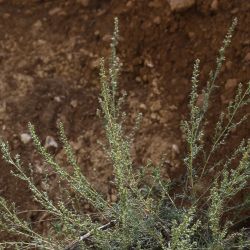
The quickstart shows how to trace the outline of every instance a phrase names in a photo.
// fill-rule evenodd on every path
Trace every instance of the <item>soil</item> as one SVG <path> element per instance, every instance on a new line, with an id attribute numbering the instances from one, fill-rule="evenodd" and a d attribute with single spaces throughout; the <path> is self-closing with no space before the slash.
<path id="1" fill-rule="evenodd" d="M 30 167 L 27 163 L 31 161 L 38 186 L 42 188 L 45 172 L 42 160 L 35 151 L 31 142 L 24 143 L 24 134 L 28 133 L 27 125 L 29 121 L 34 124 L 43 143 L 49 139 L 54 143 L 53 153 L 59 162 L 64 162 L 62 149 L 57 136 L 56 121 L 63 121 L 70 142 L 75 150 L 78 161 L 84 173 L 97 190 L 112 198 L 112 190 L 110 182 L 113 178 L 111 165 L 107 160 L 97 140 L 105 141 L 102 123 L 96 115 L 99 94 L 98 63 L 100 57 L 108 55 L 110 39 L 113 28 L 113 17 L 119 17 L 120 29 L 120 42 L 118 53 L 123 64 L 120 79 L 120 91 L 126 91 L 128 95 L 125 109 L 128 113 L 128 126 L 132 126 L 137 112 L 143 112 L 141 128 L 137 134 L 133 154 L 136 167 L 145 164 L 149 158 L 156 164 L 160 162 L 162 154 L 167 154 L 166 177 L 178 178 L 184 173 L 183 158 L 185 149 L 179 123 L 188 116 L 188 105 L 193 64 L 196 58 L 201 59 L 201 72 L 200 77 L 201 87 L 205 85 L 209 72 L 214 66 L 218 49 L 233 18 L 238 16 L 239 22 L 232 44 L 227 53 L 227 61 L 217 82 L 220 87 L 212 97 L 212 107 L 209 111 L 207 125 L 209 132 L 217 120 L 220 109 L 228 103 L 237 84 L 247 82 L 250 77 L 250 13 L 250 1 L 240 0 L 196 0 L 194 5 L 181 11 L 172 11 L 167 0 L 136 1 L 132 0 L 56 0 L 52 1 L 40 0 L 0 0 L 0 116 L 0 136 L 9 141 L 11 150 L 20 154 L 25 166 Z M 36 209 L 37 205 L 32 201 L 31 194 L 26 185 L 11 175 L 10 167 L 1 160 L 0 175 L 0 195 L 15 203 L 19 210 Z M 249 137 L 249 120 L 231 135 L 226 148 L 222 150 L 223 154 L 231 151 L 243 137 Z M 43 212 L 29 212 L 26 216 L 33 222 L 43 218 Z M 53 188 L 53 183 L 57 180 L 52 175 L 50 193 L 53 198 L 58 194 Z M 6 235 L 1 235 L 0 239 L 6 239 Z M 208 134 L 206 141 L 212 141 Z"/>

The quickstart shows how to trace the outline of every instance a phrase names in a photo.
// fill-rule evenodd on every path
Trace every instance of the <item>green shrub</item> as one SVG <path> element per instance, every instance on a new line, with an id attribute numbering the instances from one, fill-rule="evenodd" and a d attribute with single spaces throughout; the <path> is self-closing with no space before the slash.
<path id="1" fill-rule="evenodd" d="M 13 166 L 13 174 L 18 178 L 26 182 L 33 195 L 35 201 L 39 203 L 50 215 L 53 221 L 47 235 L 41 235 L 34 231 L 29 223 L 21 219 L 18 215 L 14 204 L 9 204 L 2 196 L 0 200 L 0 223 L 1 230 L 17 235 L 20 240 L 16 242 L 4 242 L 0 243 L 1 248 L 22 249 L 150 249 L 219 249 L 242 249 L 249 247 L 250 243 L 244 230 L 232 230 L 237 218 L 223 219 L 227 211 L 235 211 L 229 204 L 238 192 L 246 188 L 249 180 L 250 155 L 250 140 L 243 140 L 231 155 L 222 158 L 215 166 L 211 158 L 226 141 L 231 131 L 246 119 L 246 115 L 239 119 L 235 116 L 241 108 L 250 102 L 250 81 L 245 86 L 239 84 L 235 97 L 229 104 L 226 111 L 222 112 L 214 129 L 213 141 L 211 145 L 206 145 L 203 139 L 205 118 L 209 107 L 209 98 L 216 87 L 215 83 L 225 60 L 225 50 L 230 44 L 237 21 L 235 18 L 223 42 L 216 60 L 216 69 L 210 72 L 206 87 L 202 91 L 204 99 L 202 105 L 197 105 L 200 60 L 195 61 L 192 79 L 192 87 L 189 104 L 190 116 L 188 120 L 182 122 L 181 126 L 187 143 L 187 152 L 184 161 L 187 170 L 183 180 L 181 192 L 176 190 L 175 183 L 163 179 L 160 173 L 161 165 L 155 167 L 150 163 L 142 169 L 134 168 L 131 156 L 131 148 L 136 131 L 139 127 L 141 115 L 138 113 L 134 128 L 130 134 L 125 133 L 123 122 L 126 118 L 126 114 L 120 110 L 125 96 L 118 97 L 117 91 L 120 62 L 116 53 L 116 48 L 118 40 L 118 20 L 115 18 L 115 27 L 112 39 L 108 71 L 106 71 L 104 59 L 100 60 L 100 75 L 101 91 L 99 100 L 101 109 L 97 113 L 102 119 L 107 141 L 102 146 L 113 166 L 118 197 L 118 201 L 114 203 L 109 202 L 94 189 L 82 173 L 75 158 L 71 147 L 66 137 L 62 123 L 58 124 L 59 136 L 64 148 L 68 162 L 74 169 L 73 174 L 69 173 L 55 161 L 53 157 L 42 144 L 32 124 L 28 125 L 35 147 L 46 163 L 50 166 L 60 179 L 64 188 L 62 199 L 56 202 L 52 201 L 47 193 L 38 189 L 31 176 L 27 175 L 22 165 L 19 155 L 12 156 L 7 142 L 1 141 L 0 145 L 4 160 Z M 93 218 L 76 207 L 83 198 L 91 204 L 98 214 L 98 218 Z M 216 168 L 216 174 L 212 176 L 208 187 L 204 190 L 197 188 L 212 168 Z M 240 204 L 236 204 L 235 208 L 239 215 L 249 203 L 249 197 Z M 146 176 L 151 178 L 150 184 L 146 184 L 145 177 L 147 171 Z M 232 164 L 237 161 L 236 169 Z M 74 197 L 68 190 L 74 191 Z"/>

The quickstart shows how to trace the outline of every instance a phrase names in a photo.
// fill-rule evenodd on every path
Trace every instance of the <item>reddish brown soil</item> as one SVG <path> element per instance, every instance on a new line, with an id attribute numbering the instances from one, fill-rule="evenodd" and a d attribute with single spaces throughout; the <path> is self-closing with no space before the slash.
<path id="1" fill-rule="evenodd" d="M 111 190 L 109 181 L 112 177 L 112 167 L 106 160 L 101 148 L 97 143 L 97 139 L 103 139 L 102 123 L 95 115 L 98 104 L 99 85 L 98 74 L 98 58 L 108 55 L 110 38 L 113 28 L 113 17 L 119 16 L 121 39 L 119 49 L 119 55 L 123 64 L 120 80 L 120 90 L 126 90 L 128 94 L 126 109 L 129 113 L 128 125 L 132 125 L 135 117 L 135 113 L 139 111 L 143 113 L 142 126 L 136 138 L 135 152 L 135 161 L 137 165 L 145 163 L 147 159 L 152 159 L 154 163 L 158 163 L 162 154 L 167 154 L 169 175 L 179 177 L 183 169 L 182 159 L 184 150 L 183 141 L 179 127 L 180 121 L 188 115 L 187 103 L 191 85 L 190 81 L 194 59 L 201 58 L 201 86 L 205 85 L 209 70 L 213 67 L 218 48 L 233 17 L 238 17 L 239 23 L 232 45 L 227 53 L 228 60 L 217 83 L 220 87 L 214 96 L 212 102 L 213 106 L 208 115 L 208 127 L 212 128 L 217 119 L 218 112 L 232 96 L 232 89 L 225 90 L 226 79 L 235 79 L 244 83 L 250 78 L 250 30 L 250 1 L 240 0 L 219 0 L 217 6 L 211 5 L 212 1 L 197 0 L 193 7 L 180 13 L 172 13 L 166 0 L 131 1 L 125 0 L 90 0 L 86 7 L 75 0 L 58 0 L 54 1 L 30 0 L 0 0 L 0 64 L 0 124 L 1 136 L 8 140 L 13 151 L 20 153 L 24 162 L 33 162 L 38 186 L 42 186 L 42 180 L 44 176 L 42 160 L 37 156 L 31 143 L 24 145 L 20 139 L 21 134 L 27 132 L 27 121 L 34 123 L 43 142 L 48 135 L 53 136 L 58 143 L 56 123 L 59 119 L 64 122 L 68 137 L 74 148 L 83 171 L 96 188 L 107 194 Z M 19 210 L 36 208 L 25 184 L 10 175 L 10 168 L 1 160 L 0 177 L 0 195 L 16 203 Z M 227 147 L 223 152 L 229 152 L 237 145 L 241 137 L 249 137 L 249 122 L 242 125 L 237 133 L 232 134 Z M 42 217 L 43 213 L 28 213 L 29 219 L 34 220 Z M 62 159 L 61 146 L 53 152 L 58 160 Z M 52 197 L 57 195 L 51 189 Z M 210 140 L 209 135 L 206 140 Z"/>

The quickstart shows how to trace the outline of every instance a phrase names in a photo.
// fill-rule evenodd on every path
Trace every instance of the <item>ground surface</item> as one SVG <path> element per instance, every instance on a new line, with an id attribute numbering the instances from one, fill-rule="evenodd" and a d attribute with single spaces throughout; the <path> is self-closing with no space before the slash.
<path id="1" fill-rule="evenodd" d="M 213 97 L 213 107 L 208 114 L 208 128 L 211 128 L 216 121 L 219 110 L 231 99 L 235 83 L 241 82 L 245 83 L 250 77 L 250 2 L 243 0 L 231 0 L 207 1 L 199 0 L 190 8 L 181 12 L 172 12 L 167 0 L 130 1 L 118 0 L 92 0 L 88 1 L 64 0 L 47 1 L 37 0 L 0 0 L 0 72 L 0 135 L 9 141 L 12 150 L 21 154 L 23 161 L 33 163 L 37 185 L 43 189 L 44 165 L 35 152 L 31 142 L 24 144 L 21 139 L 21 135 L 27 132 L 27 122 L 30 121 L 36 125 L 38 132 L 44 143 L 47 136 L 52 136 L 57 143 L 56 123 L 60 120 L 64 122 L 68 137 L 75 150 L 79 161 L 85 174 L 97 189 L 112 197 L 110 183 L 112 176 L 112 167 L 106 160 L 101 148 L 96 141 L 103 138 L 102 125 L 96 114 L 98 103 L 97 99 L 99 91 L 98 70 L 98 58 L 108 55 L 110 38 L 112 32 L 114 15 L 119 17 L 121 35 L 119 53 L 123 65 L 120 80 L 120 90 L 126 90 L 128 94 L 126 109 L 129 113 L 128 125 L 132 125 L 137 111 L 143 112 L 142 126 L 137 136 L 134 153 L 136 165 L 144 163 L 150 158 L 154 163 L 158 163 L 162 154 L 166 152 L 168 160 L 166 166 L 168 175 L 178 178 L 183 169 L 182 159 L 184 150 L 183 141 L 179 127 L 180 121 L 188 115 L 187 107 L 193 63 L 196 58 L 201 59 L 201 84 L 205 85 L 209 70 L 213 67 L 218 48 L 233 17 L 238 17 L 239 23 L 232 45 L 227 54 L 228 60 L 217 83 L 220 87 Z M 1 160 L 0 175 L 0 195 L 14 201 L 20 209 L 35 209 L 28 190 L 24 183 L 11 176 L 9 167 Z M 239 132 L 232 134 L 229 145 L 223 152 L 229 151 L 238 143 L 240 138 L 249 136 L 249 127 L 247 123 L 240 127 Z M 31 212 L 26 215 L 33 221 L 43 217 L 43 213 Z M 62 157 L 61 146 L 54 149 L 55 157 L 60 161 Z M 52 197 L 57 195 L 53 190 L 54 177 L 52 174 L 50 192 Z M 210 141 L 209 135 L 205 140 Z"/>

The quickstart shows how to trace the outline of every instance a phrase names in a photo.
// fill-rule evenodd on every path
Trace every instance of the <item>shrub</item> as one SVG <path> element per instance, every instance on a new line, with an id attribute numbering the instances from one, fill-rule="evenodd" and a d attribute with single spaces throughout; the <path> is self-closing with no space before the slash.
<path id="1" fill-rule="evenodd" d="M 116 48 L 118 41 L 118 20 L 115 18 L 115 26 L 111 44 L 111 53 L 108 70 L 106 70 L 104 58 L 100 60 L 100 79 L 101 91 L 99 100 L 100 106 L 98 113 L 102 120 L 106 135 L 107 142 L 102 145 L 113 166 L 116 186 L 118 194 L 118 201 L 114 203 L 109 202 L 94 189 L 82 173 L 66 136 L 62 122 L 58 124 L 59 136 L 64 148 L 68 163 L 75 169 L 71 175 L 63 167 L 58 164 L 42 144 L 33 125 L 29 122 L 28 127 L 36 149 L 45 161 L 59 177 L 63 185 L 63 194 L 61 200 L 55 202 L 51 200 L 48 193 L 37 188 L 31 176 L 26 173 L 19 155 L 11 156 L 8 143 L 2 140 L 0 144 L 4 160 L 13 167 L 13 174 L 18 178 L 26 182 L 33 195 L 35 201 L 39 203 L 50 215 L 53 220 L 47 235 L 41 235 L 34 231 L 29 223 L 19 217 L 14 204 L 10 204 L 1 196 L 0 201 L 0 214 L 1 229 L 18 236 L 20 240 L 15 242 L 0 242 L 1 248 L 22 249 L 152 249 L 239 249 L 249 248 L 250 243 L 245 230 L 232 230 L 236 222 L 235 218 L 223 220 L 228 210 L 237 209 L 239 215 L 249 203 L 249 197 L 233 207 L 229 207 L 229 201 L 233 199 L 237 193 L 246 188 L 249 180 L 250 155 L 250 140 L 243 140 L 230 156 L 223 157 L 215 164 L 211 160 L 213 156 L 223 144 L 226 144 L 231 131 L 248 118 L 245 114 L 239 120 L 237 115 L 240 109 L 248 104 L 250 100 L 250 81 L 245 85 L 239 84 L 234 98 L 220 116 L 214 130 L 212 145 L 206 145 L 203 139 L 205 132 L 205 119 L 209 106 L 209 98 L 216 87 L 215 83 L 225 60 L 225 50 L 230 44 L 237 21 L 235 18 L 226 35 L 217 57 L 215 70 L 211 70 L 206 86 L 202 91 L 203 99 L 202 105 L 197 105 L 200 60 L 195 60 L 192 79 L 192 88 L 189 101 L 190 117 L 181 124 L 187 146 L 187 152 L 184 161 L 186 168 L 181 191 L 176 191 L 175 183 L 162 178 L 160 173 L 161 165 L 155 166 L 149 162 L 143 169 L 134 168 L 130 152 L 134 137 L 140 123 L 141 114 L 138 113 L 134 128 L 129 134 L 125 132 L 124 123 L 127 114 L 121 111 L 125 95 L 118 97 L 118 79 L 120 67 L 120 62 L 116 53 Z M 75 205 L 85 198 L 93 207 L 99 215 L 97 219 L 85 214 Z M 197 188 L 212 168 L 217 173 L 209 177 L 210 181 L 208 186 L 204 189 Z M 151 182 L 145 182 L 145 172 L 150 173 Z M 233 168 L 235 161 L 237 166 Z"/>

